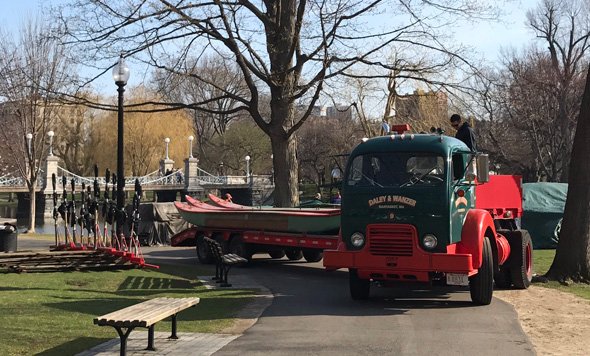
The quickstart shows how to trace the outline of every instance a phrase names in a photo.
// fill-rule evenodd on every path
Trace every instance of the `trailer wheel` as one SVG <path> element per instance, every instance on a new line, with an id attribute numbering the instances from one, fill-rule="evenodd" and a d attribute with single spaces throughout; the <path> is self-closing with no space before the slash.
<path id="1" fill-rule="evenodd" d="M 207 245 L 204 240 L 204 234 L 202 233 L 197 233 L 196 238 L 196 249 L 197 257 L 200 263 L 203 264 L 212 264 L 213 262 L 213 257 Z"/>
<path id="2" fill-rule="evenodd" d="M 271 258 L 275 259 L 279 259 L 283 258 L 286 254 L 284 250 L 276 250 L 268 253 Z"/>
<path id="3" fill-rule="evenodd" d="M 477 274 L 469 278 L 470 293 L 473 303 L 481 305 L 487 305 L 491 303 L 493 291 L 493 272 L 494 268 L 492 251 L 489 239 L 486 235 L 483 240 L 482 259 L 482 263 Z"/>
<path id="4" fill-rule="evenodd" d="M 323 257 L 323 252 L 322 250 L 314 249 L 304 249 L 302 250 L 303 256 L 307 262 L 319 262 Z"/>
<path id="5" fill-rule="evenodd" d="M 349 282 L 351 298 L 354 300 L 365 300 L 369 298 L 370 290 L 370 281 L 365 279 L 359 279 L 356 269 L 349 269 Z"/>
<path id="6" fill-rule="evenodd" d="M 231 241 L 229 245 L 229 253 L 234 254 L 235 254 L 248 260 L 249 261 L 251 261 L 252 257 L 252 253 L 250 251 L 248 247 L 243 241 L 241 237 L 234 237 Z"/>
<path id="7" fill-rule="evenodd" d="M 303 252 L 300 250 L 302 249 L 289 249 L 285 251 L 287 258 L 292 261 L 296 261 L 302 259 L 303 257 Z"/>
<path id="8" fill-rule="evenodd" d="M 527 230 L 518 230 L 509 241 L 511 246 L 510 266 L 512 282 L 515 288 L 520 289 L 527 289 L 531 284 L 533 272 L 533 261 L 532 257 L 533 247 L 531 237 Z"/>

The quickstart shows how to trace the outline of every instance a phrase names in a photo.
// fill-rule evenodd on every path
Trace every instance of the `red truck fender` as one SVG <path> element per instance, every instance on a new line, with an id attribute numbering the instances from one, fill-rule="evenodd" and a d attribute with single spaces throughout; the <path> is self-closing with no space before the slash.
<path id="1" fill-rule="evenodd" d="M 468 253 L 472 255 L 472 269 L 478 269 L 481 267 L 482 259 L 482 253 L 483 239 L 488 229 L 491 231 L 488 235 L 492 245 L 496 244 L 495 238 L 496 233 L 493 220 L 488 211 L 480 209 L 470 209 L 467 214 L 462 228 L 461 237 L 461 241 L 457 245 L 457 253 Z"/>

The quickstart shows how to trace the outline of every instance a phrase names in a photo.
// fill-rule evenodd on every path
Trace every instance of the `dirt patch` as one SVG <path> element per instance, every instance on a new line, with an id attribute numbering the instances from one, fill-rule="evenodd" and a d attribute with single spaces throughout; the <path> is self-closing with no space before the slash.
<path id="1" fill-rule="evenodd" d="M 590 348 L 590 302 L 574 295 L 553 289 L 533 286 L 526 290 L 495 290 L 493 295 L 513 305 L 518 314 L 519 320 L 524 331 L 529 337 L 538 355 L 588 355 Z"/>

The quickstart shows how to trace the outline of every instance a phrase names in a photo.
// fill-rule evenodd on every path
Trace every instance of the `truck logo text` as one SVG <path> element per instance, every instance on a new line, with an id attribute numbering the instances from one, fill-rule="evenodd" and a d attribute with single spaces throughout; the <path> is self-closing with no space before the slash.
<path id="1" fill-rule="evenodd" d="M 373 207 L 375 205 L 386 203 L 396 203 L 406 205 L 414 208 L 416 204 L 416 200 L 404 196 L 392 195 L 384 195 L 382 196 L 376 197 L 369 200 L 368 203 L 369 207 Z"/>

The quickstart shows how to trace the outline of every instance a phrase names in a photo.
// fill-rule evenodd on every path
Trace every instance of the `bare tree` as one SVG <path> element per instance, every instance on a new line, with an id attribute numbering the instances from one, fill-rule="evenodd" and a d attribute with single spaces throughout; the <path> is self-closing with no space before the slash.
<path id="1" fill-rule="evenodd" d="M 237 63 L 248 89 L 248 96 L 242 96 L 217 87 L 224 95 L 241 103 L 231 109 L 207 108 L 209 100 L 190 103 L 189 107 L 212 113 L 233 113 L 241 110 L 246 111 L 270 139 L 273 153 L 273 164 L 276 177 L 275 205 L 288 206 L 298 203 L 298 168 L 295 133 L 304 123 L 314 108 L 326 81 L 350 73 L 353 66 L 360 64 L 383 67 L 387 70 L 396 69 L 395 65 L 383 58 L 394 44 L 427 50 L 440 62 L 457 62 L 456 49 L 442 44 L 441 28 L 459 18 L 487 17 L 494 16 L 496 8 L 486 1 L 466 0 L 459 3 L 449 0 L 410 2 L 363 1 L 289 0 L 253 2 L 244 0 L 203 2 L 129 0 L 124 2 L 112 0 L 77 0 L 68 5 L 68 11 L 63 12 L 74 41 L 88 45 L 79 58 L 94 62 L 106 56 L 111 59 L 121 51 L 139 58 L 139 52 L 147 54 L 146 63 L 171 73 L 186 74 L 182 69 L 184 58 L 197 58 L 212 52 L 230 58 Z M 262 115 L 260 98 L 266 94 L 270 97 L 269 116 Z M 388 21 L 387 26 L 378 26 L 374 16 L 381 16 Z M 206 85 L 216 86 L 205 77 L 190 73 Z M 304 100 L 307 109 L 299 112 L 294 108 Z M 184 103 L 175 103 L 171 106 L 187 107 Z M 172 57 L 166 51 L 178 50 Z M 167 58 L 176 58 L 176 63 L 170 63 Z"/>
<path id="2" fill-rule="evenodd" d="M 201 103 L 208 110 L 186 109 L 192 117 L 197 139 L 199 155 L 201 159 L 207 159 L 207 149 L 213 137 L 223 135 L 232 121 L 240 116 L 240 112 L 231 112 L 235 107 L 240 106 L 240 102 L 234 99 L 233 96 L 243 97 L 248 96 L 247 88 L 238 69 L 221 56 L 212 56 L 193 60 L 188 59 L 184 61 L 182 73 L 160 70 L 156 71 L 155 81 L 157 92 L 168 102 L 184 103 L 188 106 L 192 103 Z M 203 82 L 215 84 L 203 86 Z M 232 96 L 225 95 L 224 92 L 231 92 Z"/>
<path id="3" fill-rule="evenodd" d="M 522 55 L 511 54 L 506 60 L 505 67 L 499 73 L 487 75 L 492 81 L 483 80 L 473 85 L 478 91 L 480 100 L 472 108 L 478 106 L 480 110 L 476 114 L 485 120 L 479 122 L 480 147 L 491 153 L 495 161 L 507 168 L 504 172 L 517 172 L 524 175 L 527 181 L 537 181 L 541 180 L 560 181 L 569 161 L 568 157 L 563 157 L 562 152 L 571 150 L 571 140 L 565 139 L 561 132 L 558 118 L 561 104 L 559 85 L 556 85 L 555 77 L 549 56 L 534 49 L 530 49 Z M 579 108 L 583 86 L 583 76 L 577 75 L 571 81 L 566 103 L 569 111 Z"/>
<path id="4" fill-rule="evenodd" d="M 51 31 L 48 23 L 38 19 L 27 22 L 21 29 L 17 41 L 9 34 L 5 33 L 0 36 L 0 91 L 5 117 L 9 122 L 0 133 L 3 143 L 7 145 L 12 162 L 26 182 L 29 192 L 30 205 L 29 232 L 35 232 L 36 192 L 42 163 L 47 155 L 47 134 L 54 119 L 56 110 L 60 107 L 59 98 L 55 93 L 59 92 L 66 93 L 73 80 L 68 74 L 73 72 L 65 54 L 66 48 L 53 39 L 47 36 Z"/>
<path id="5" fill-rule="evenodd" d="M 543 0 L 537 9 L 527 13 L 528 24 L 535 32 L 536 36 L 544 41 L 548 48 L 553 80 L 555 84 L 553 89 L 557 98 L 558 107 L 554 118 L 559 128 L 555 133 L 558 139 L 564 142 L 571 143 L 574 136 L 574 130 L 579 102 L 571 103 L 571 94 L 577 78 L 584 75 L 584 59 L 590 47 L 590 6 L 587 0 L 560 1 L 556 0 Z M 561 171 L 561 181 L 567 181 L 567 163 L 570 156 L 571 145 L 567 144 L 566 149 L 559 151 L 556 160 L 562 163 L 564 167 Z"/>
<path id="6" fill-rule="evenodd" d="M 590 65 L 589 68 L 581 108 L 577 123 L 571 158 L 568 191 L 562 227 L 554 261 L 546 275 L 550 279 L 564 282 L 568 280 L 590 283 L 590 209 L 587 208 L 590 204 L 590 162 L 588 158 L 590 154 Z"/>

